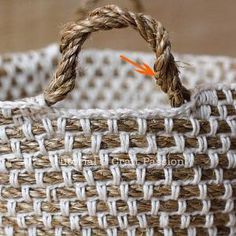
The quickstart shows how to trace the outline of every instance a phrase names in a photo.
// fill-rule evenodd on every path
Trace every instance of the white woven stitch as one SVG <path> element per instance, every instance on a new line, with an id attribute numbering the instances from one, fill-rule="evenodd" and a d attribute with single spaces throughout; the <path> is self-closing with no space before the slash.
<path id="1" fill-rule="evenodd" d="M 153 107 L 156 107 L 156 104 L 159 104 L 159 108 L 163 104 L 163 100 L 160 93 L 156 93 L 153 84 L 151 80 L 144 79 L 136 73 L 134 78 L 127 78 L 126 72 L 132 69 L 131 65 L 126 64 L 122 65 L 119 58 L 119 54 L 128 55 L 133 59 L 138 59 L 152 65 L 153 59 L 153 55 L 149 54 L 143 54 L 141 53 L 137 54 L 129 52 L 115 52 L 103 51 L 103 54 L 99 53 L 99 51 L 93 50 L 89 52 L 85 52 L 84 57 L 82 55 L 80 62 L 81 68 L 86 68 L 88 72 L 92 74 L 91 69 L 97 71 L 96 68 L 102 68 L 101 64 L 103 59 L 107 57 L 110 62 L 110 66 L 118 65 L 120 67 L 117 68 L 119 76 L 113 79 L 114 81 L 110 82 L 111 86 L 114 86 L 114 91 L 117 91 L 119 88 L 116 83 L 120 84 L 125 83 L 129 84 L 129 80 L 133 84 L 134 80 L 137 84 L 137 86 L 132 86 L 134 90 L 127 92 L 123 92 L 121 97 L 124 99 L 126 107 L 129 103 L 131 107 L 136 107 L 135 101 L 142 105 L 142 103 L 145 99 L 141 98 L 140 92 L 144 94 L 144 97 L 147 97 L 151 91 L 152 97 L 149 102 L 148 106 L 151 107 L 150 102 L 154 102 Z M 196 71 L 192 72 L 191 68 L 180 68 L 181 74 L 187 87 L 194 88 L 196 82 L 201 84 L 201 81 L 210 81 L 214 83 L 219 83 L 223 73 L 230 73 L 225 75 L 232 83 L 234 78 L 233 76 L 234 72 L 228 69 L 227 70 L 224 68 L 230 68 L 230 64 L 233 60 L 226 58 L 202 57 L 178 56 L 177 54 L 177 61 L 184 61 L 187 59 L 189 64 L 190 62 Z M 102 84 L 107 84 L 106 80 L 111 78 L 110 71 L 105 67 L 107 71 L 102 71 L 103 75 L 102 77 L 96 77 L 96 81 L 97 80 Z M 94 58 L 98 58 L 95 62 L 95 69 L 91 68 L 91 64 L 87 65 L 83 65 L 87 57 Z M 106 99 L 113 100 L 112 107 L 117 108 L 115 106 L 122 107 L 122 105 L 117 105 L 120 104 L 109 97 Z M 136 93 L 138 85 L 139 86 L 143 84 L 145 83 L 145 87 L 139 91 L 139 94 Z M 221 71 L 218 69 L 217 62 L 223 63 L 223 70 Z M 87 87 L 89 82 L 85 75 L 86 81 L 83 86 Z M 109 101 L 102 101 L 98 104 L 104 104 L 103 108 L 106 103 L 109 104 Z M 213 71 L 213 74 L 214 78 L 209 78 L 210 75 L 209 71 Z M 88 91 L 87 94 L 88 100 L 92 93 Z M 103 93 L 108 94 L 105 89 L 101 87 Z M 81 82 L 84 78 L 80 78 L 80 87 L 83 82 Z M 81 101 L 77 92 L 77 99 Z M 87 104 L 92 104 L 92 102 L 87 101 Z M 97 93 L 99 93 L 99 90 L 93 90 Z M 191 80 L 185 79 L 186 78 L 191 78 Z M 214 72 L 218 71 L 217 75 Z"/>
<path id="2" fill-rule="evenodd" d="M 29 193 L 30 188 L 28 187 L 30 186 L 22 186 L 21 190 L 22 194 L 22 199 L 27 202 L 33 201 L 32 200 L 32 199 Z"/>
<path id="3" fill-rule="evenodd" d="M 42 106 L 38 103 L 28 103 L 24 101 L 6 102 L 0 102 L 0 107 L 4 107 L 3 113 L 6 113 L 5 117 L 11 116 L 9 113 L 9 108 L 14 108 L 18 107 L 22 108 L 22 112 L 25 116 L 30 114 L 24 109 L 27 107 L 34 108 L 39 113 L 38 116 L 39 117 L 46 113 L 50 117 L 51 115 L 55 116 L 55 114 L 60 115 L 65 118 L 73 117 L 75 116 L 80 119 L 87 118 L 105 118 L 115 119 L 131 117 L 143 118 L 164 117 L 169 117 L 188 116 L 191 110 L 195 110 L 195 104 L 197 103 L 198 107 L 200 105 L 202 106 L 196 112 L 196 118 L 200 117 L 204 119 L 209 119 L 210 114 L 210 110 L 208 109 L 209 105 L 202 105 L 201 99 L 199 99 L 202 95 L 205 96 L 205 92 L 207 88 L 201 89 L 197 88 L 192 96 L 192 101 L 188 103 L 183 105 L 179 108 L 165 109 L 157 109 L 159 108 L 151 109 L 136 110 L 128 109 L 106 110 L 95 109 L 81 110 L 70 109 L 54 108 L 52 109 L 45 106 Z M 214 87 L 209 87 L 208 90 L 213 89 L 222 89 L 222 87 L 226 87 L 222 84 L 220 84 Z M 232 84 L 226 89 L 233 90 L 236 88 L 236 84 Z M 221 118 L 225 119 L 226 113 L 225 115 L 221 113 Z M 207 103 L 211 101 L 203 100 Z M 223 108 L 220 105 L 219 109 Z"/>
<path id="4" fill-rule="evenodd" d="M 186 206 L 186 201 L 184 200 L 178 200 L 178 211 L 176 213 L 180 215 L 184 214 L 186 212 L 187 204 Z"/>
<path id="5" fill-rule="evenodd" d="M 154 107 L 158 104 L 163 104 L 162 94 L 154 92 L 156 89 L 152 80 L 144 79 L 141 75 L 135 74 L 133 79 L 126 75 L 132 68 L 129 64 L 122 64 L 119 55 L 127 55 L 135 60 L 141 60 L 151 65 L 155 56 L 150 53 L 134 53 L 126 51 L 122 51 L 118 52 L 106 50 L 102 51 L 96 50 L 87 50 L 82 53 L 79 60 L 80 66 L 85 72 L 85 76 L 77 75 L 80 77 L 77 81 L 81 90 L 74 92 L 72 96 L 74 102 L 79 101 L 80 108 L 90 108 L 94 101 L 98 103 L 97 107 L 105 108 L 113 99 L 113 108 L 122 107 L 122 103 L 131 107 L 138 108 L 146 100 L 151 92 L 153 98 L 149 100 L 148 104 L 153 103 Z M 235 77 L 235 72 L 231 65 L 235 63 L 235 59 L 224 57 L 194 56 L 188 55 L 174 55 L 177 61 L 188 62 L 192 67 L 179 68 L 184 81 L 187 87 L 192 88 L 203 81 L 210 81 L 214 84 L 219 82 L 223 76 L 227 77 L 229 82 L 232 83 Z M 9 68 L 21 67 L 22 72 L 18 76 L 25 77 L 16 81 L 25 85 L 24 81 L 29 73 L 33 76 L 32 86 L 27 86 L 37 88 L 39 81 L 45 82 L 45 74 L 50 73 L 53 67 L 51 62 L 53 58 L 59 58 L 59 52 L 55 44 L 37 52 L 30 52 L 27 54 L 11 54 L 7 55 L 13 61 L 5 63 L 2 57 L 0 60 L 0 66 L 7 70 L 7 74 L 2 80 L 8 82 L 12 80 L 12 75 Z M 114 100 L 106 91 L 115 91 L 120 90 L 122 84 L 133 82 L 138 83 L 133 87 L 133 91 L 122 93 L 121 101 Z M 139 92 L 143 93 L 145 99 L 137 99 L 136 92 L 138 87 L 146 83 Z M 103 93 L 105 88 L 105 100 L 100 101 L 93 96 L 98 96 L 102 89 Z M 91 80 L 96 81 L 96 86 L 91 91 L 87 88 Z M 113 71 L 118 70 L 118 77 L 110 81 Z M 37 73 L 37 67 L 38 63 L 42 64 L 42 73 Z M 102 75 L 96 76 L 97 69 L 102 70 Z M 63 104 L 71 106 L 71 100 Z M 7 87 L 3 89 L 6 93 L 11 87 Z M 109 65 L 103 66 L 104 61 L 108 61 Z M 82 95 L 85 91 L 87 99 L 85 100 Z M 1 100 L 5 100 L 4 94 L 1 94 L 2 98 Z M 109 84 L 110 87 L 104 87 L 105 84 Z M 17 99 L 17 93 L 12 97 Z M 26 95 L 32 96 L 32 92 Z M 221 63 L 221 67 L 217 66 Z"/>
<path id="6" fill-rule="evenodd" d="M 214 136 L 216 134 L 218 127 L 218 123 L 216 118 L 214 117 L 209 119 L 211 130 L 212 131 L 208 134 L 211 136 Z"/>
<path id="7" fill-rule="evenodd" d="M 115 119 L 131 117 L 143 118 L 164 117 L 175 117 L 188 116 L 191 110 L 195 110 L 195 103 L 197 102 L 198 107 L 200 104 L 201 106 L 196 112 L 196 118 L 209 119 L 210 114 L 209 105 L 201 105 L 202 103 L 201 99 L 198 98 L 205 95 L 205 91 L 211 89 L 220 89 L 225 88 L 226 85 L 220 84 L 214 87 L 196 89 L 192 96 L 192 101 L 184 105 L 179 108 L 165 109 L 157 109 L 159 108 L 151 109 L 136 110 L 128 109 L 106 110 L 95 109 L 81 110 L 69 109 L 55 108 L 51 109 L 45 106 L 41 106 L 37 103 L 28 103 L 23 101 L 11 102 L 0 102 L 0 107 L 4 107 L 4 112 L 9 112 L 9 108 L 14 108 L 18 107 L 22 108 L 22 114 L 29 115 L 28 111 L 23 109 L 26 107 L 31 107 L 31 109 L 35 108 L 37 112 L 39 112 L 38 116 L 43 116 L 46 112 L 48 116 L 55 116 L 55 114 L 60 115 L 65 118 L 74 117 L 81 119 L 85 118 L 89 119 L 94 118 L 106 118 Z M 225 119 L 229 116 L 222 111 L 226 108 L 221 107 L 223 106 L 218 106 L 219 111 L 221 119 Z M 236 89 L 236 84 L 232 84 L 226 89 L 231 90 Z M 7 114 L 3 116 L 9 117 L 11 115 L 7 113 Z M 203 100 L 207 103 L 211 101 Z"/>
<path id="8" fill-rule="evenodd" d="M 64 235 L 64 229 L 80 231 L 82 235 L 94 235 L 94 230 L 91 225 L 97 221 L 99 229 L 104 229 L 104 234 L 115 236 L 121 229 L 129 235 L 136 236 L 141 228 L 148 235 L 156 235 L 156 229 L 166 236 L 175 235 L 177 229 L 185 230 L 186 235 L 197 235 L 199 228 L 192 225 L 196 217 L 203 216 L 202 230 L 209 235 L 217 235 L 221 229 L 216 225 L 218 214 L 224 214 L 225 226 L 232 236 L 235 232 L 235 208 L 234 203 L 235 179 L 226 179 L 236 166 L 234 144 L 231 138 L 235 137 L 235 115 L 231 115 L 227 106 L 234 106 L 234 94 L 236 85 L 214 85 L 196 88 L 193 93 L 191 102 L 176 109 L 158 109 L 160 103 L 164 104 L 163 94 L 157 92 L 152 80 L 144 78 L 135 74 L 133 78 L 127 78 L 127 74 L 131 68 L 126 63 L 118 72 L 118 76 L 112 76 L 119 62 L 119 52 L 115 53 L 108 51 L 87 51 L 81 57 L 80 67 L 86 71 L 84 76 L 79 75 L 76 83 L 80 86 L 73 91 L 72 100 L 68 99 L 65 104 L 73 104 L 86 110 L 55 108 L 47 108 L 42 95 L 19 101 L 9 102 L 0 102 L 2 113 L 1 119 L 8 119 L 9 123 L 0 126 L 0 142 L 9 153 L 0 154 L 0 174 L 4 173 L 3 178 L 7 183 L 0 183 L 1 194 L 0 203 L 7 206 L 5 212 L 1 213 L 1 223 L 5 216 L 16 218 L 16 224 L 30 235 L 37 235 L 39 228 L 53 231 L 55 235 Z M 227 58 L 214 58 L 208 63 L 209 57 L 199 57 L 181 56 L 195 63 L 194 73 L 189 68 L 181 69 L 183 79 L 190 78 L 185 84 L 191 83 L 194 88 L 197 80 L 206 79 L 207 70 L 217 71 L 211 81 L 218 82 L 223 73 L 233 82 L 234 70 L 230 66 L 234 60 Z M 124 131 L 120 125 L 121 119 L 134 121 L 135 128 L 133 132 Z M 154 132 L 155 124 L 150 132 L 149 121 L 153 118 L 163 121 L 163 130 Z M 115 135 L 117 144 L 111 148 L 103 144 L 105 135 Z M 152 56 L 148 54 L 128 54 L 132 59 L 139 58 L 151 65 Z M 162 147 L 159 142 L 159 137 L 173 138 L 171 147 Z M 12 225 L 0 225 L 6 235 L 14 235 L 16 229 Z M 189 132 L 177 131 L 176 122 L 179 118 L 190 122 L 181 128 Z M 36 224 L 28 227 L 27 222 L 33 214 L 43 226 Z M 110 67 L 96 74 L 103 64 L 102 60 L 109 58 Z M 128 163 L 110 162 L 121 154 L 130 162 Z M 182 158 L 185 163 L 177 165 L 168 164 L 171 158 Z M 149 224 L 149 216 L 157 217 L 158 229 Z M 73 120 L 80 129 L 68 129 L 68 119 Z M 56 139 L 61 145 L 50 150 L 48 143 Z M 84 227 L 81 223 L 86 216 L 96 218 Z M 92 157 L 97 158 L 98 162 L 90 166 L 83 162 Z M 209 147 L 209 138 L 218 138 L 217 147 Z M 108 126 L 99 132 L 98 124 L 100 119 L 105 119 L 104 123 Z M 153 158 L 157 163 L 139 162 L 144 154 L 146 159 Z M 223 121 L 229 125 L 225 132 L 218 133 Z M 89 140 L 85 148 L 78 148 L 80 140 Z M 225 99 L 218 99 L 216 90 L 224 91 Z M 197 140 L 195 146 L 190 148 L 188 138 Z M 109 224 L 112 215 L 117 223 L 111 228 Z M 130 80 L 134 85 L 133 89 L 126 91 L 125 87 L 129 86 Z M 205 155 L 206 160 L 199 164 L 199 155 Z M 214 69 L 220 60 L 224 69 Z M 212 115 L 214 105 L 218 109 L 219 115 Z M 173 227 L 173 217 L 178 217 L 178 225 Z M 219 201 L 221 205 L 220 210 L 213 212 Z M 132 140 L 135 136 L 142 137 L 144 141 Z M 94 60 L 92 64 L 87 63 L 88 56 Z M 185 187 L 196 187 L 195 190 L 186 190 Z M 21 107 L 16 116 L 14 108 Z M 102 92 L 106 96 L 102 99 L 98 99 Z M 214 184 L 220 193 L 214 193 Z M 106 206 L 107 210 L 101 210 L 101 204 Z M 45 53 L 48 60 L 53 55 Z M 28 211 L 18 211 L 26 206 Z M 45 72 L 50 68 L 44 68 L 40 76 Z M 34 73 L 33 82 L 39 75 Z M 53 177 L 55 182 L 46 182 Z M 21 132 L 21 136 L 15 136 L 16 132 Z M 16 197 L 11 193 L 18 190 Z M 130 216 L 135 220 L 132 226 Z M 134 109 L 124 109 L 125 105 Z M 102 175 L 106 180 L 98 180 Z M 36 146 L 35 152 L 29 149 Z M 104 110 L 111 106 L 113 110 Z M 94 132 L 94 120 L 97 126 Z M 63 222 L 57 221 L 62 216 Z M 87 109 L 97 107 L 104 109 Z M 197 65 L 204 60 L 203 65 Z M 55 227 L 55 221 L 60 222 Z M 94 82 L 96 86 L 89 86 Z M 167 210 L 170 205 L 172 210 Z M 133 145 L 138 142 L 138 146 Z"/>
<path id="9" fill-rule="evenodd" d="M 76 195 L 78 199 L 82 201 L 85 200 L 86 200 L 85 188 L 86 184 L 87 183 L 79 183 L 81 184 L 76 184 L 75 189 Z"/>

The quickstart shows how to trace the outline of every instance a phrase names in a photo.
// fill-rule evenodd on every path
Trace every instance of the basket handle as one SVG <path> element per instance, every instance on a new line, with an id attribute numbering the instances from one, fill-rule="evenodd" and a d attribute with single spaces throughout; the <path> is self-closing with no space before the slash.
<path id="1" fill-rule="evenodd" d="M 76 12 L 76 21 L 78 21 L 84 19 L 86 16 L 87 18 L 87 13 L 97 5 L 100 1 L 101 0 L 84 0 L 79 2 L 81 3 Z M 141 1 L 142 0 L 130 0 L 132 3 L 135 10 L 139 11 L 143 11 L 144 9 L 144 7 Z"/>
<path id="2" fill-rule="evenodd" d="M 67 94 L 74 88 L 75 84 L 77 59 L 82 46 L 91 33 L 101 30 L 110 30 L 114 28 L 124 28 L 130 26 L 139 32 L 142 37 L 148 42 L 156 56 L 156 60 L 154 64 L 155 78 L 157 83 L 164 92 L 168 95 L 171 106 L 177 107 L 190 100 L 190 91 L 183 86 L 180 81 L 178 68 L 170 51 L 171 47 L 167 32 L 160 22 L 157 21 L 151 17 L 140 13 L 134 13 L 127 11 L 125 11 L 114 5 L 109 5 L 104 7 L 98 8 L 91 12 L 87 19 L 77 22 L 71 23 L 63 30 L 60 50 L 61 48 L 62 56 L 55 73 L 48 86 L 44 91 L 44 96 L 46 103 L 50 106 L 64 99 Z"/>

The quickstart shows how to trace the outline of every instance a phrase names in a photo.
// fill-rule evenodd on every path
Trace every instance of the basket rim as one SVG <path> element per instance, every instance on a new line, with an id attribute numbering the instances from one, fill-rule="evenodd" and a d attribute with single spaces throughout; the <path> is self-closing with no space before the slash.
<path id="1" fill-rule="evenodd" d="M 216 90 L 236 90 L 236 83 L 231 84 L 222 83 L 218 84 L 203 84 L 199 86 L 192 90 L 192 95 L 190 101 L 177 108 L 165 108 L 143 109 L 138 110 L 125 108 L 115 109 L 108 109 L 110 110 L 93 108 L 91 109 L 78 109 L 58 107 L 49 107 L 46 103 L 42 94 L 38 95 L 38 96 L 26 98 L 21 100 L 9 101 L 0 101 L 0 109 L 18 109 L 22 111 L 22 115 L 31 114 L 36 114 L 40 116 L 44 115 L 51 116 L 62 116 L 66 118 L 77 118 L 81 119 L 85 118 L 108 119 L 116 119 L 129 117 L 138 118 L 161 118 L 188 117 L 191 115 L 191 111 L 195 111 L 196 105 L 224 105 L 225 103 L 229 104 L 231 102 L 223 100 L 219 102 L 217 97 Z M 209 91 L 212 95 L 208 96 Z M 214 99 L 211 99 L 213 94 Z"/>
<path id="2" fill-rule="evenodd" d="M 90 47 L 92 48 L 86 48 L 81 51 L 81 55 L 82 55 L 87 52 L 95 52 L 108 53 L 110 52 L 119 54 L 124 53 L 122 54 L 126 53 L 132 56 L 133 55 L 150 56 L 155 57 L 155 55 L 149 51 L 136 50 L 122 49 L 102 48 L 96 48 Z M 34 49 L 23 50 L 0 53 L 0 57 L 5 56 L 17 56 L 26 55 L 32 53 L 39 53 L 43 51 L 50 51 L 53 53 L 59 53 L 59 45 L 56 43 L 50 43 L 48 45 Z M 188 53 L 183 53 L 175 52 L 174 50 L 173 54 L 176 58 L 176 56 L 187 57 L 191 57 L 205 59 L 209 59 L 209 58 L 217 60 L 232 60 L 236 62 L 236 57 L 232 56 L 217 54 L 208 54 Z"/>

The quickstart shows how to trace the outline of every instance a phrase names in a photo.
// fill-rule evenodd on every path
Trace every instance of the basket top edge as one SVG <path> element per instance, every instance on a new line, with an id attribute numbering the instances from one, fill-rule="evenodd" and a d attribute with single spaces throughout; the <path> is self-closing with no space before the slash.
<path id="1" fill-rule="evenodd" d="M 109 53 L 116 53 L 118 54 L 123 53 L 127 53 L 130 55 L 137 55 L 137 54 L 141 56 L 153 56 L 154 58 L 154 54 L 152 52 L 139 50 L 133 51 L 135 50 L 121 49 L 116 49 L 106 48 L 102 49 L 94 48 L 85 48 L 81 53 L 89 54 L 98 53 L 104 54 Z M 22 51 L 12 52 L 0 53 L 0 58 L 3 56 L 16 56 L 25 55 L 33 53 L 41 53 L 44 51 L 51 51 L 52 54 L 56 54 L 59 53 L 59 45 L 56 43 L 53 43 L 41 48 Z M 215 60 L 231 60 L 236 61 L 236 57 L 225 55 L 215 54 L 217 55 L 209 54 L 200 54 L 193 53 L 195 54 L 188 53 L 184 53 L 174 52 L 175 57 L 187 58 L 189 57 L 198 59 Z"/>
<path id="2" fill-rule="evenodd" d="M 228 94 L 236 90 L 236 83 L 232 84 L 218 84 L 214 85 L 210 84 L 205 84 L 197 87 L 192 91 L 191 100 L 180 107 L 176 108 L 161 108 L 147 109 L 141 109 L 139 110 L 123 108 L 117 109 L 108 109 L 110 110 L 96 108 L 92 109 L 77 109 L 58 107 L 48 107 L 45 102 L 44 98 L 42 94 L 35 97 L 27 98 L 21 100 L 13 101 L 0 101 L 0 109 L 7 111 L 13 109 L 17 109 L 21 111 L 23 115 L 31 113 L 37 113 L 37 115 L 42 116 L 46 115 L 51 116 L 72 117 L 81 119 L 86 118 L 102 118 L 113 119 L 130 117 L 139 118 L 164 118 L 185 117 L 189 117 L 192 111 L 196 111 L 196 107 L 212 105 L 215 106 L 231 104 L 234 104 L 233 96 Z M 219 100 L 217 94 L 219 90 L 225 94 L 226 99 L 222 100 Z"/>

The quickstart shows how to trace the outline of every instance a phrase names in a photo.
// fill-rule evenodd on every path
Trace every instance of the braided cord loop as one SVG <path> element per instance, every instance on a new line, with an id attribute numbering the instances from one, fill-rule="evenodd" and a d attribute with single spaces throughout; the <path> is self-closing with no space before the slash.
<path id="1" fill-rule="evenodd" d="M 98 8 L 91 12 L 87 18 L 78 22 L 68 24 L 63 31 L 60 48 L 61 50 L 62 56 L 55 73 L 47 88 L 44 91 L 44 96 L 46 103 L 50 106 L 64 99 L 67 94 L 74 88 L 75 84 L 77 59 L 83 44 L 92 32 L 122 28 L 131 27 L 138 31 L 142 37 L 146 40 L 156 56 L 154 67 L 156 82 L 164 92 L 168 95 L 171 106 L 175 107 L 179 107 L 186 101 L 190 101 L 190 91 L 188 90 L 180 83 L 179 72 L 171 52 L 171 45 L 168 37 L 168 33 L 162 25 L 162 24 L 151 17 L 140 13 L 135 13 L 123 10 L 114 5 L 109 5 L 104 7 Z"/>

